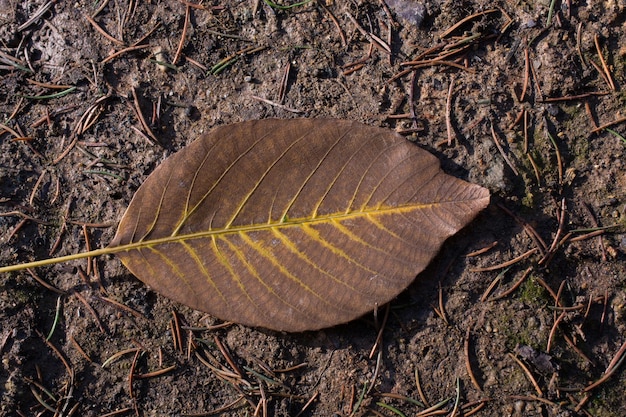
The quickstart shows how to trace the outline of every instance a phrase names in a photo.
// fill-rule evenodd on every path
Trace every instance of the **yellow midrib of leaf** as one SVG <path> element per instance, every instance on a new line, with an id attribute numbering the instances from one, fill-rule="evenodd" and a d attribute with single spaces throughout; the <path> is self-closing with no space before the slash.
<path id="1" fill-rule="evenodd" d="M 237 226 L 227 228 L 214 229 L 181 235 L 177 235 L 136 242 L 112 247 L 107 247 L 90 251 L 26 263 L 0 267 L 0 273 L 10 272 L 65 262 L 73 260 L 81 259 L 151 247 L 163 244 L 217 236 L 221 236 L 280 228 L 298 226 L 304 224 L 310 225 L 365 217 L 374 215 L 399 214 L 429 208 L 447 202 L 439 202 L 435 203 L 417 204 L 402 206 L 373 208 L 346 213 L 331 214 L 318 217 L 292 218 L 279 222 Z"/>

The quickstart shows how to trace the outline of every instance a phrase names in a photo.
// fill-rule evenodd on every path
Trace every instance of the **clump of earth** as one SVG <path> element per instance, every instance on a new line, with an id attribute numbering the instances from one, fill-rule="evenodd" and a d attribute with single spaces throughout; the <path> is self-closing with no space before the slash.
<path id="1" fill-rule="evenodd" d="M 111 255 L 0 275 L 0 415 L 252 415 L 299 416 L 415 415 L 434 405 L 449 415 L 574 416 L 626 415 L 623 361 L 625 342 L 626 176 L 625 161 L 626 6 L 620 1 L 587 2 L 381 1 L 278 3 L 259 1 L 187 2 L 57 2 L 0 0 L 0 261 L 3 266 L 106 247 L 135 191 L 163 160 L 215 126 L 261 118 L 319 117 L 349 119 L 398 131 L 439 158 L 446 173 L 490 188 L 493 203 L 459 234 L 448 240 L 435 260 L 395 301 L 356 321 L 316 332 L 286 334 L 228 323 L 176 303 L 146 288 Z"/>

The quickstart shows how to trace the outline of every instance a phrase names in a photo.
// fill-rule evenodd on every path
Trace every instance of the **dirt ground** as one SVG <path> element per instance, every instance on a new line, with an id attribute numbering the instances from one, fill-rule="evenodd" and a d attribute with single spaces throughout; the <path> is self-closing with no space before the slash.
<path id="1" fill-rule="evenodd" d="M 435 261 L 393 303 L 362 319 L 323 331 L 289 335 L 224 323 L 151 292 L 111 256 L 0 275 L 0 414 L 10 416 L 198 416 L 202 415 L 271 416 L 611 416 L 626 415 L 626 372 L 622 364 L 626 355 L 626 93 L 626 3 L 622 0 L 580 1 L 391 0 L 313 1 L 287 8 L 287 3 L 250 0 L 209 1 L 200 6 L 182 1 L 86 1 L 0 0 L 0 264 L 9 265 L 106 246 L 135 190 L 161 161 L 214 126 L 257 118 L 328 117 L 351 119 L 396 130 L 439 157 L 446 172 L 490 188 L 493 203 L 468 227 L 447 242 Z"/>

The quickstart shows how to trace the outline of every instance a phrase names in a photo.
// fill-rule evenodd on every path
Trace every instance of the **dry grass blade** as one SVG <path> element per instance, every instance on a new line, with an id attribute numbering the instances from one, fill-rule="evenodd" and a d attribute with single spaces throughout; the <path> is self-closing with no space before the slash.
<path id="1" fill-rule="evenodd" d="M 536 253 L 538 250 L 537 248 L 533 248 L 522 254 L 517 257 L 499 264 L 486 267 L 476 268 L 471 269 L 472 272 L 483 272 L 496 270 L 505 268 L 510 266 Z"/>
<path id="2" fill-rule="evenodd" d="M 174 310 L 172 311 L 173 321 L 172 319 L 173 326 L 173 330 L 172 335 L 174 342 L 174 348 L 178 350 L 181 353 L 183 353 L 183 342 L 181 328 L 180 320 L 177 312 Z"/>
<path id="3" fill-rule="evenodd" d="M 492 137 L 497 148 L 500 153 L 507 164 L 511 169 L 516 176 L 520 176 L 518 171 L 511 161 L 508 156 L 505 152 L 495 131 L 493 120 L 491 123 L 491 129 Z"/>
<path id="4" fill-rule="evenodd" d="M 147 123 L 144 116 L 140 106 L 138 96 L 135 88 L 132 88 L 131 90 L 133 98 L 134 107 L 133 108 L 134 112 L 142 127 L 144 132 L 149 136 L 152 142 L 159 144 L 159 141 L 154 134 Z"/>
<path id="5" fill-rule="evenodd" d="M 441 410 L 444 406 L 450 402 L 450 400 L 449 399 L 445 399 L 434 405 L 433 406 L 421 411 L 416 414 L 415 413 L 415 417 L 428 417 L 437 415 L 448 414 L 448 410 Z"/>
<path id="6" fill-rule="evenodd" d="M 100 296 L 99 299 L 112 305 L 138 318 L 142 319 L 147 320 L 147 319 L 144 315 L 137 311 L 115 300 L 105 296 Z M 95 256 L 97 256 L 97 250 L 90 252 Z"/>
<path id="7" fill-rule="evenodd" d="M 526 44 L 524 48 L 525 69 L 524 74 L 524 78 L 522 90 L 519 100 L 522 102 L 525 100 L 529 82 L 530 76 L 530 61 L 529 52 L 527 44 Z"/>
<path id="8" fill-rule="evenodd" d="M 476 18 L 489 14 L 495 13 L 501 11 L 498 9 L 490 9 L 481 12 L 470 15 L 462 19 L 458 22 L 440 34 L 440 38 L 444 38 L 448 36 L 457 29 L 464 24 Z"/>
<path id="9" fill-rule="evenodd" d="M 557 166 L 558 172 L 559 184 L 563 184 L 563 163 L 559 147 L 557 143 L 552 134 L 548 131 L 547 124 L 546 122 L 546 133 L 551 143 L 554 148 L 557 160 Z"/>
<path id="10" fill-rule="evenodd" d="M 451 123 L 452 103 L 452 95 L 454 83 L 454 77 L 451 77 L 446 102 L 446 125 L 448 142 L 448 146 L 451 146 L 454 138 L 455 137 L 454 130 Z"/>
<path id="11" fill-rule="evenodd" d="M 112 417 L 120 415 L 125 414 L 134 410 L 134 408 L 130 407 L 126 407 L 128 408 L 125 408 L 110 412 L 108 413 L 102 414 L 98 417 Z"/>
<path id="12" fill-rule="evenodd" d="M 121 357 L 128 354 L 135 354 L 141 350 L 138 348 L 130 348 L 117 352 L 112 355 L 102 363 L 101 368 L 105 368 L 110 364 L 114 362 Z"/>
<path id="13" fill-rule="evenodd" d="M 615 120 L 604 124 L 593 129 L 592 128 L 592 133 L 597 133 L 608 128 L 613 126 L 617 124 L 620 124 L 626 122 L 626 116 L 622 117 L 620 117 L 616 119 Z"/>
<path id="14" fill-rule="evenodd" d="M 27 63 L 23 62 L 23 61 L 8 54 L 0 50 L 0 63 L 4 63 L 9 65 L 8 69 L 9 68 L 17 68 L 29 73 L 32 71 L 26 67 Z M 14 117 L 11 117 L 7 120 L 10 120 Z"/>
<path id="15" fill-rule="evenodd" d="M 10 127 L 2 123 L 0 123 L 0 128 L 7 132 L 12 133 L 10 134 L 14 136 L 14 138 L 19 139 L 23 137 L 23 135 L 22 135 Z"/>
<path id="16" fill-rule="evenodd" d="M 150 45 L 135 45 L 120 50 L 110 55 L 106 58 L 101 61 L 101 64 L 105 64 L 128 52 L 149 48 L 152 46 Z"/>
<path id="17" fill-rule="evenodd" d="M 19 32 L 23 31 L 35 23 L 42 18 L 44 14 L 48 12 L 56 2 L 56 0 L 49 0 L 41 5 L 27 21 L 20 25 L 17 29 Z"/>
<path id="18" fill-rule="evenodd" d="M 105 334 L 107 332 L 106 331 L 101 321 L 96 312 L 87 301 L 80 293 L 77 292 L 72 295 L 76 296 L 79 300 L 83 304 L 94 319 L 101 333 Z"/>
<path id="19" fill-rule="evenodd" d="M 302 408 L 296 415 L 296 417 L 298 417 L 302 415 L 318 398 L 319 396 L 319 392 L 316 391 L 310 399 L 306 402 Z"/>
<path id="20" fill-rule="evenodd" d="M 231 367 L 232 370 L 236 373 L 239 378 L 242 378 L 244 374 L 235 362 L 232 357 L 230 353 L 222 343 L 218 336 L 214 334 L 214 341 L 223 356 L 227 362 Z"/>
<path id="21" fill-rule="evenodd" d="M 626 342 L 624 342 L 616 354 L 613 358 L 606 370 L 604 374 L 600 379 L 595 382 L 584 388 L 583 392 L 588 392 L 592 390 L 607 381 L 617 370 L 622 364 L 626 358 Z"/>
<path id="22" fill-rule="evenodd" d="M 468 258 L 478 256 L 482 254 L 486 253 L 498 245 L 498 241 L 495 241 L 490 244 L 482 248 L 475 251 L 469 253 L 464 256 Z"/>
<path id="23" fill-rule="evenodd" d="M 601 61 L 603 72 L 604 70 L 604 77 L 611 90 L 612 91 L 616 91 L 616 87 L 613 78 L 604 58 L 600 45 L 599 41 L 599 37 L 596 33 L 594 36 L 594 43 L 596 47 L 600 61 Z"/>
<path id="24" fill-rule="evenodd" d="M 389 316 L 390 308 L 390 304 L 387 304 L 385 308 L 385 312 L 382 323 L 379 328 L 375 342 L 370 351 L 369 358 L 370 359 L 372 359 L 375 353 L 378 349 L 381 343 L 384 330 L 385 330 L 386 324 Z"/>
<path id="25" fill-rule="evenodd" d="M 339 23 L 339 22 L 335 16 L 328 8 L 324 3 L 323 1 L 318 1 L 317 4 L 327 13 L 329 17 L 332 21 L 336 28 L 339 34 L 341 41 L 342 46 L 348 45 L 347 44 L 346 38 L 344 32 Z"/>
<path id="26" fill-rule="evenodd" d="M 567 312 L 563 311 L 555 321 L 553 325 L 549 334 L 548 341 L 546 347 L 546 353 L 550 353 L 553 338 L 556 331 L 560 322 L 565 318 Z"/>
<path id="27" fill-rule="evenodd" d="M 365 30 L 349 12 L 346 12 L 346 15 L 359 31 L 359 32 L 369 40 L 378 48 L 384 52 L 391 54 L 391 47 L 384 41 L 377 36 Z"/>
<path id="28" fill-rule="evenodd" d="M 415 382 L 417 389 L 419 395 L 421 400 L 425 407 L 429 407 L 429 403 L 426 398 L 422 389 L 420 380 L 419 375 L 419 371 L 417 367 L 415 369 Z"/>
<path id="29" fill-rule="evenodd" d="M 54 353 L 61 361 L 65 367 L 72 382 L 74 378 L 74 372 L 68 360 L 62 352 L 51 342 L 44 337 L 44 335 L 37 331 L 37 333 L 44 342 Z"/>
<path id="30" fill-rule="evenodd" d="M 480 302 L 485 302 L 489 297 L 492 292 L 495 288 L 501 281 L 504 275 L 510 268 L 506 268 L 505 270 L 501 272 L 493 279 L 491 283 L 486 289 L 480 298 Z"/>
<path id="31" fill-rule="evenodd" d="M 280 104 L 284 104 L 285 96 L 286 96 L 289 77 L 291 67 L 291 63 L 287 61 L 287 65 L 286 65 L 282 75 L 278 92 L 277 97 L 278 95 L 278 101 Z"/>
<path id="32" fill-rule="evenodd" d="M 523 227 L 525 231 L 534 241 L 539 249 L 540 253 L 544 256 L 546 249 L 547 251 L 547 246 L 545 242 L 533 227 L 527 222 L 512 212 L 502 204 L 498 204 L 498 207 L 502 209 L 506 213 L 510 216 L 519 224 Z"/>
<path id="33" fill-rule="evenodd" d="M 176 65 L 181 55 L 185 40 L 190 20 L 191 7 L 188 5 L 186 5 L 185 13 L 185 17 L 183 29 L 179 43 L 176 52 L 172 61 L 172 65 Z"/>
<path id="34" fill-rule="evenodd" d="M 508 296 L 513 293 L 516 289 L 520 287 L 521 284 L 525 281 L 529 274 L 533 271 L 533 267 L 528 267 L 524 272 L 518 281 L 517 281 L 507 290 L 498 295 L 495 296 L 491 299 L 494 301 L 502 299 Z"/>
<path id="35" fill-rule="evenodd" d="M 156 377 L 163 375 L 176 369 L 176 365 L 173 365 L 168 367 L 154 371 L 153 371 L 146 373 L 140 374 L 136 374 L 135 377 L 137 379 L 144 379 Z"/>
<path id="36" fill-rule="evenodd" d="M 524 372 L 535 389 L 540 397 L 543 397 L 544 395 L 536 380 L 531 372 L 525 364 L 514 355 L 508 352 L 508 356 L 514 360 Z"/>
<path id="37" fill-rule="evenodd" d="M 471 324 L 467 329 L 464 341 L 464 349 L 466 369 L 472 383 L 478 391 L 483 391 L 472 369 L 470 355 L 470 348 Z"/>
<path id="38" fill-rule="evenodd" d="M 270 105 L 281 109 L 295 114 L 301 114 L 304 112 L 303 111 L 296 109 L 291 108 L 282 104 L 278 102 L 273 101 L 254 95 L 249 96 L 254 99 Z"/>
<path id="39" fill-rule="evenodd" d="M 78 343 L 73 336 L 74 335 L 69 335 L 69 339 L 81 356 L 83 356 L 89 363 L 93 363 L 93 361 L 80 345 Z"/>
<path id="40" fill-rule="evenodd" d="M 125 46 L 124 42 L 114 37 L 105 31 L 93 18 L 88 15 L 84 15 L 85 19 L 101 34 L 107 39 L 116 44 L 120 46 Z"/>
<path id="41" fill-rule="evenodd" d="M 239 404 L 246 400 L 244 395 L 238 395 L 240 396 L 231 402 L 220 407 L 207 412 L 201 413 L 194 413 L 189 414 L 187 413 L 181 415 L 187 417 L 201 417 L 217 415 L 221 415 L 236 408 L 238 404 Z"/>
<path id="42" fill-rule="evenodd" d="M 213 65 L 209 71 L 210 74 L 217 75 L 219 74 L 234 63 L 243 56 L 250 55 L 264 50 L 268 47 L 264 46 L 251 46 L 238 51 L 224 58 L 214 65 Z"/>
<path id="43" fill-rule="evenodd" d="M 450 325 L 449 324 L 445 309 L 445 305 L 443 299 L 443 289 L 441 285 L 441 281 L 438 284 L 438 307 L 433 307 L 433 308 L 435 312 L 443 321 L 446 325 Z"/>
<path id="44" fill-rule="evenodd" d="M 30 269 L 26 269 L 33 279 L 34 279 L 43 286 L 49 290 L 57 294 L 62 295 L 66 295 L 67 293 L 66 292 L 55 287 L 44 280 L 37 275 L 33 270 L 29 268 Z"/>
<path id="45" fill-rule="evenodd" d="M 528 396 L 520 395 L 513 395 L 508 398 L 525 401 L 535 401 L 543 403 L 548 405 L 554 408 L 558 408 L 560 406 L 559 405 L 550 400 L 532 395 L 526 395 Z"/>

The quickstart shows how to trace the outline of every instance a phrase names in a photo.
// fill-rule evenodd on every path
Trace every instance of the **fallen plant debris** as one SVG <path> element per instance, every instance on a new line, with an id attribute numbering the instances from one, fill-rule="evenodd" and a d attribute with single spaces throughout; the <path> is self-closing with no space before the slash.
<path id="1" fill-rule="evenodd" d="M 116 236 L 106 248 L 91 251 L 86 226 L 82 225 L 87 252 L 20 265 L 0 267 L 0 273 L 87 258 L 87 276 L 91 275 L 92 257 L 116 253 L 134 274 L 158 291 L 194 309 L 206 311 L 220 319 L 282 331 L 316 330 L 351 321 L 395 298 L 425 268 L 447 238 L 462 228 L 489 204 L 488 190 L 443 174 L 436 158 L 392 132 L 349 121 L 329 119 L 267 119 L 223 126 L 206 135 L 171 157 L 155 170 L 138 191 L 121 220 Z"/>
<path id="2" fill-rule="evenodd" d="M 115 227 L 135 192 L 162 161 L 212 128 L 248 120 L 297 117 L 346 119 L 397 131 L 438 157 L 445 172 L 489 189 L 494 203 L 463 231 L 448 240 L 431 264 L 405 292 L 358 320 L 321 331 L 287 334 L 246 327 L 213 318 L 159 296 L 129 274 L 113 257 L 92 258 L 0 276 L 1 414 L 27 416 L 232 415 L 236 416 L 399 415 L 557 415 L 576 417 L 625 415 L 625 316 L 626 122 L 624 110 L 626 11 L 622 2 L 534 2 L 425 0 L 310 1 L 259 1 L 63 2 L 43 0 L 7 3 L 0 11 L 0 265 L 10 265 L 102 247 L 114 238 Z M 129 349 L 136 349 L 102 368 L 109 357 Z"/>

